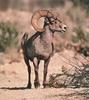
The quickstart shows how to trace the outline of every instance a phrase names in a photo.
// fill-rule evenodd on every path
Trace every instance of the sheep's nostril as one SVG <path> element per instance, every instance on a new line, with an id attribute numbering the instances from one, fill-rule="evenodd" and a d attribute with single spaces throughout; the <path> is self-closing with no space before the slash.
<path id="1" fill-rule="evenodd" d="M 68 27 L 64 27 L 65 31 L 67 28 Z"/>

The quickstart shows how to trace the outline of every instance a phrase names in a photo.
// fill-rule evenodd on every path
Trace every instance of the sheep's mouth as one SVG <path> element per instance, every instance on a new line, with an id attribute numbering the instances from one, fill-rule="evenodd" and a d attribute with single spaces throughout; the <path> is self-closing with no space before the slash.
<path id="1" fill-rule="evenodd" d="M 65 30 L 61 29 L 63 30 L 55 30 L 55 32 L 59 32 L 63 33 L 67 31 Z"/>
<path id="2" fill-rule="evenodd" d="M 66 30 L 62 30 L 63 33 L 67 31 Z"/>

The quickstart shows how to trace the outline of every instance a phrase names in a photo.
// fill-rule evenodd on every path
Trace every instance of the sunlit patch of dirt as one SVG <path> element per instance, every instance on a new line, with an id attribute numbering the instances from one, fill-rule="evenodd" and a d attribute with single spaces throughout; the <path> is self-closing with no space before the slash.
<path id="1" fill-rule="evenodd" d="M 13 97 L 13 100 L 60 100 L 88 100 L 89 96 L 89 91 L 88 89 L 80 88 L 76 89 L 68 88 L 58 88 L 60 89 L 52 88 L 48 88 L 44 89 L 42 88 L 43 72 L 43 63 L 42 61 L 39 68 L 39 73 L 41 85 L 42 86 L 38 89 L 34 89 L 33 83 L 34 81 L 34 70 L 32 62 L 31 65 L 32 71 L 31 75 L 32 87 L 31 91 L 30 89 L 26 89 L 28 78 L 27 67 L 24 62 L 22 57 L 20 61 L 21 62 L 13 62 L 11 63 L 7 62 L 3 65 L 0 65 L 0 99 L 3 100 L 12 100 Z M 50 74 L 55 73 L 62 73 L 62 66 L 66 66 L 64 67 L 69 68 L 71 67 L 69 63 L 73 58 L 73 63 L 76 63 L 76 59 L 74 62 L 74 52 L 72 51 L 65 51 L 63 52 L 58 54 L 57 52 L 51 59 L 48 69 L 48 73 L 47 80 L 49 80 L 49 78 Z M 77 59 L 78 57 L 81 63 L 82 60 L 85 64 L 86 63 L 86 59 L 84 62 L 84 59 L 79 55 L 77 55 Z"/>

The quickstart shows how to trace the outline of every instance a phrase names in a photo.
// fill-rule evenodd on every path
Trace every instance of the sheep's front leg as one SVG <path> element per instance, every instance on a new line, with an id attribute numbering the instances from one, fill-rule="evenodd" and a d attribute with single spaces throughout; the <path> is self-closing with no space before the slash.
<path id="1" fill-rule="evenodd" d="M 38 88 L 40 86 L 39 79 L 39 71 L 38 73 L 39 69 L 39 65 L 40 61 L 41 60 L 35 59 L 33 61 L 34 68 L 35 76 L 34 84 L 35 88 Z"/>
<path id="2" fill-rule="evenodd" d="M 46 61 L 45 59 L 44 66 L 44 71 L 43 84 L 44 89 L 45 88 L 47 84 L 46 77 L 47 77 L 48 65 L 50 61 L 50 59 L 49 57 Z"/>
<path id="3" fill-rule="evenodd" d="M 25 57 L 24 56 L 24 60 L 27 66 L 28 70 L 28 83 L 27 88 L 31 89 L 31 67 L 29 63 L 29 59 Z"/>

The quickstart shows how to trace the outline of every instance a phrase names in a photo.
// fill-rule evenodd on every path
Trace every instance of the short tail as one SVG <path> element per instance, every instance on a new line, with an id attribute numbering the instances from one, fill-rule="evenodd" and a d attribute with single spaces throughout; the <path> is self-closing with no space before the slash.
<path id="1" fill-rule="evenodd" d="M 21 46 L 23 49 L 23 47 L 28 39 L 28 33 L 24 33 L 24 34 L 21 40 Z"/>

